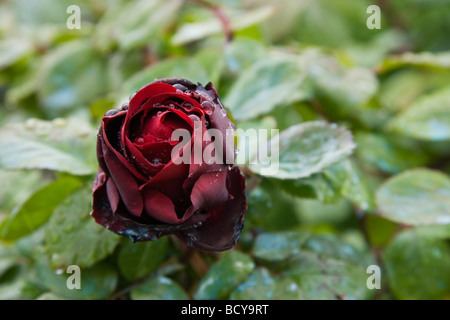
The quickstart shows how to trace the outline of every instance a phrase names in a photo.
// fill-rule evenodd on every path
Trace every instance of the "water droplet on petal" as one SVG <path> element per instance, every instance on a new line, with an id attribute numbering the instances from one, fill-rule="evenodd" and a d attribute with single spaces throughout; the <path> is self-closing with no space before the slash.
<path id="1" fill-rule="evenodd" d="M 156 115 L 159 116 L 162 114 L 162 111 L 158 111 Z"/>
<path id="2" fill-rule="evenodd" d="M 137 94 L 135 93 L 134 93 L 129 96 L 129 100 L 130 100 Z"/>
<path id="3" fill-rule="evenodd" d="M 208 101 L 203 101 L 201 105 L 206 114 L 211 115 L 214 111 L 215 107 L 214 104 Z"/>
<path id="4" fill-rule="evenodd" d="M 189 117 L 195 124 L 195 122 L 199 122 L 200 120 L 200 118 L 198 116 L 194 115 L 189 115 Z"/>
<path id="5" fill-rule="evenodd" d="M 191 103 L 187 102 L 183 102 L 182 105 L 187 111 L 191 111 L 194 107 Z"/>
<path id="6" fill-rule="evenodd" d="M 105 114 L 105 116 L 112 116 L 116 115 L 119 111 L 120 110 L 113 109 L 112 110 L 108 110 Z"/>
<path id="7" fill-rule="evenodd" d="M 220 109 L 220 112 L 223 117 L 226 117 L 227 115 L 227 111 L 224 109 Z"/>
<path id="8" fill-rule="evenodd" d="M 141 137 L 139 138 L 137 138 L 135 142 L 141 144 L 145 142 L 145 139 Z"/>
<path id="9" fill-rule="evenodd" d="M 186 89 L 187 91 L 187 87 L 183 85 L 179 84 L 174 84 L 173 87 L 177 89 L 182 91 L 183 93 Z"/>

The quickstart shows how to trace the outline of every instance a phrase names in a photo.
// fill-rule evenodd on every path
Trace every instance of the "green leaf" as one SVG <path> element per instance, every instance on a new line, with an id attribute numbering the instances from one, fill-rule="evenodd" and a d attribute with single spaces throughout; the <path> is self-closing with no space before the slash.
<path id="1" fill-rule="evenodd" d="M 386 181 L 378 190 L 376 194 L 376 202 L 381 215 L 387 219 L 400 223 L 411 225 L 429 225 L 450 224 L 450 178 L 443 173 L 426 169 L 416 169 L 404 172 Z"/>
<path id="2" fill-rule="evenodd" d="M 110 5 L 100 21 L 96 29 L 97 33 L 93 36 L 96 42 L 101 48 L 109 49 L 116 45 L 122 50 L 130 50 L 145 46 L 154 39 L 160 37 L 165 28 L 171 24 L 175 17 L 178 10 L 183 2 L 179 0 L 155 0 L 151 1 L 141 0 L 140 1 L 130 2 L 124 5 L 116 6 Z"/>
<path id="3" fill-rule="evenodd" d="M 268 58 L 268 51 L 266 47 L 260 42 L 252 39 L 240 37 L 236 37 L 233 41 L 226 46 L 224 52 L 228 69 L 232 72 L 236 74 L 240 74 L 244 70 L 248 69 L 253 65 L 255 61 L 260 61 Z"/>
<path id="4" fill-rule="evenodd" d="M 448 242 L 435 237 L 429 234 L 424 234 L 416 229 L 411 229 L 398 234 L 389 246 L 387 247 L 382 256 L 388 277 L 390 287 L 396 298 L 409 300 L 448 299 L 450 291 L 450 274 L 449 270 L 450 262 L 450 246 Z"/>
<path id="5" fill-rule="evenodd" d="M 365 132 L 359 132 L 355 134 L 355 142 L 357 143 L 358 147 L 355 152 L 356 156 L 364 163 L 368 163 L 375 166 L 384 172 L 393 174 L 401 172 L 401 171 L 426 164 L 428 157 L 415 145 L 407 145 L 397 138 L 381 134 L 376 134 Z"/>
<path id="6" fill-rule="evenodd" d="M 1 70 L 13 64 L 23 57 L 27 54 L 31 53 L 33 48 L 31 42 L 27 40 L 23 39 L 9 38 L 11 39 L 2 39 L 0 42 L 0 70 Z"/>
<path id="7" fill-rule="evenodd" d="M 65 298 L 54 294 L 55 293 L 49 292 L 47 292 L 39 296 L 36 300 L 66 300 Z"/>
<path id="8" fill-rule="evenodd" d="M 395 56 L 389 57 L 384 61 L 379 69 L 383 73 L 391 71 L 399 68 L 411 66 L 418 67 L 428 68 L 438 70 L 450 70 L 450 53 L 448 52 L 437 53 L 425 52 L 415 53 L 411 52 L 407 52 L 399 56 Z"/>
<path id="9" fill-rule="evenodd" d="M 186 23 L 175 33 L 171 40 L 173 45 L 180 45 L 199 40 L 218 33 L 223 32 L 223 27 L 221 21 L 217 17 L 206 21 Z M 259 23 L 265 20 L 273 14 L 275 8 L 272 6 L 264 6 L 241 14 L 237 12 L 233 12 L 228 14 L 230 18 L 230 27 L 231 31 L 238 31 Z"/>
<path id="10" fill-rule="evenodd" d="M 336 191 L 364 211 L 373 210 L 375 206 L 374 201 L 374 197 L 363 174 L 352 160 L 346 159 L 329 168 L 323 172 L 324 176 L 330 181 Z"/>
<path id="11" fill-rule="evenodd" d="M 137 280 L 149 275 L 149 274 L 157 269 L 162 262 L 164 262 L 169 252 L 169 245 L 168 238 L 164 237 L 156 241 L 134 243 L 130 240 L 126 239 L 121 244 L 118 255 L 118 265 L 121 272 L 128 280 L 132 281 Z"/>
<path id="12" fill-rule="evenodd" d="M 374 73 L 369 69 L 357 67 L 349 68 L 332 55 L 324 53 L 322 50 L 314 49 L 309 49 L 303 52 L 301 58 L 308 74 L 308 78 L 312 80 L 313 86 L 318 97 L 332 104 L 326 111 L 332 113 L 336 113 L 334 109 L 337 109 L 353 117 L 359 117 L 362 110 L 361 106 L 363 106 L 376 94 L 378 87 L 378 82 Z"/>
<path id="13" fill-rule="evenodd" d="M 398 225 L 393 222 L 386 219 L 380 216 L 373 214 L 369 214 L 365 217 L 364 224 L 365 222 L 365 227 L 367 231 L 367 235 L 370 242 L 373 246 L 380 247 L 384 247 L 388 244 L 395 234 L 398 229 Z"/>
<path id="14" fill-rule="evenodd" d="M 274 231 L 285 230 L 299 224 L 300 222 L 297 216 L 298 214 L 298 199 L 295 198 L 286 193 L 268 179 L 263 179 L 259 186 L 250 192 L 247 199 L 248 205 L 248 210 L 246 216 L 246 225 L 262 227 L 266 230 Z"/>
<path id="15" fill-rule="evenodd" d="M 254 262 L 246 255 L 236 250 L 232 250 L 221 254 L 220 260 L 212 266 L 206 275 L 201 280 L 194 296 L 194 298 L 199 300 L 214 299 L 225 299 L 233 290 L 236 287 L 240 284 L 245 281 L 245 280 L 255 267 Z"/>
<path id="16" fill-rule="evenodd" d="M 68 111 L 74 108 L 87 105 L 94 99 L 105 92 L 104 77 L 106 70 L 105 60 L 94 51 L 91 44 L 87 41 L 72 41 L 61 46 L 47 54 L 42 63 L 38 81 L 38 95 L 42 105 L 51 117 L 59 116 Z"/>
<path id="17" fill-rule="evenodd" d="M 302 83 L 304 82 L 305 74 L 301 67 L 300 61 L 291 57 L 278 57 L 259 61 L 244 71 L 231 88 L 225 100 L 225 104 L 231 111 L 234 119 L 239 120 L 243 120 L 250 119 L 269 112 L 277 106 L 291 103 L 305 98 L 308 94 L 302 88 Z"/>
<path id="18" fill-rule="evenodd" d="M 414 103 L 407 109 L 396 116 L 388 125 L 389 128 L 395 132 L 402 134 L 406 136 L 424 140 L 430 140 L 437 141 L 450 139 L 450 88 L 448 87 L 444 89 L 425 96 Z"/>
<path id="19" fill-rule="evenodd" d="M 88 175 L 96 172 L 97 168 L 95 148 L 96 138 L 96 133 L 90 125 L 82 120 L 74 118 L 68 120 L 59 118 L 52 121 L 46 121 L 34 119 L 29 119 L 23 124 L 9 124 L 0 129 L 0 169 L 46 169 L 58 171 L 68 172 L 75 175 Z"/>
<path id="20" fill-rule="evenodd" d="M 2 187 L 0 190 L 0 213 L 10 213 L 14 208 L 16 206 L 25 202 L 28 197 L 49 182 L 42 179 L 42 172 L 34 171 L 18 171 L 0 170 L 0 181 L 2 181 Z"/>
<path id="21" fill-rule="evenodd" d="M 342 127 L 321 121 L 314 121 L 295 125 L 281 132 L 278 137 L 274 138 L 268 143 L 272 151 L 270 167 L 258 163 L 254 159 L 250 161 L 250 169 L 262 175 L 269 176 L 280 179 L 295 179 L 307 177 L 319 172 L 337 163 L 350 155 L 355 147 L 350 131 Z M 278 150 L 279 157 L 274 156 L 274 150 Z M 252 161 L 257 163 L 252 165 Z"/>
<path id="22" fill-rule="evenodd" d="M 357 249 L 344 242 L 335 236 L 329 235 L 318 235 L 309 239 L 305 244 L 299 254 L 288 261 L 284 268 L 284 274 L 292 279 L 296 280 L 300 291 L 304 294 L 304 298 L 309 300 L 326 299 L 369 299 L 373 293 L 367 288 L 366 283 L 368 276 L 366 272 L 367 267 L 373 263 L 371 257 L 363 251 Z"/>
<path id="23" fill-rule="evenodd" d="M 78 179 L 70 177 L 64 177 L 44 187 L 32 195 L 22 206 L 19 210 L 8 216 L 6 220 L 2 222 L 0 229 L 0 236 L 2 240 L 13 241 L 27 235 L 41 226 L 49 219 L 52 214 L 54 209 L 59 205 L 64 198 L 78 188 L 82 184 Z"/>
<path id="24" fill-rule="evenodd" d="M 299 253 L 302 246 L 308 239 L 310 236 L 310 232 L 300 231 L 280 231 L 282 232 L 267 233 L 263 233 L 257 236 L 252 252 L 255 258 L 272 262 L 285 260 Z"/>
<path id="25" fill-rule="evenodd" d="M 121 238 L 105 228 L 95 223 L 94 219 L 90 216 L 92 196 L 89 186 L 86 186 L 65 198 L 60 205 L 56 207 L 46 227 L 45 238 L 45 243 L 47 251 L 50 256 L 50 263 L 53 268 L 63 268 L 69 265 L 75 264 L 82 268 L 91 266 L 111 254 Z"/>
<path id="26" fill-rule="evenodd" d="M 163 276 L 156 276 L 158 277 L 151 278 L 135 288 L 131 290 L 130 295 L 132 300 L 186 300 L 189 298 L 188 296 L 181 286 L 171 279 Z"/>
<path id="27" fill-rule="evenodd" d="M 247 280 L 236 288 L 230 296 L 230 300 L 269 300 L 274 298 L 275 291 L 277 286 L 277 279 L 271 276 L 267 269 L 263 268 L 258 268 L 253 271 Z M 278 296 L 277 298 L 283 298 Z"/>
<path id="28" fill-rule="evenodd" d="M 81 299 L 86 300 L 96 300 L 105 299 L 113 293 L 118 283 L 118 276 L 116 270 L 106 263 L 101 263 L 89 268 L 81 268 L 80 271 L 81 289 L 69 289 L 67 286 L 67 279 L 74 274 L 68 273 L 67 274 L 65 269 L 52 270 L 47 262 L 41 260 L 36 269 L 36 281 L 57 296 L 67 299 L 73 299 L 77 300 Z"/>
<path id="29" fill-rule="evenodd" d="M 331 183 L 326 179 L 322 173 L 317 173 L 319 174 L 314 174 L 309 177 L 298 179 L 285 180 L 277 179 L 273 179 L 274 183 L 278 185 L 286 192 L 293 196 L 304 198 L 315 198 L 325 203 L 329 203 L 336 202 L 340 197 L 340 196 L 333 187 Z"/>

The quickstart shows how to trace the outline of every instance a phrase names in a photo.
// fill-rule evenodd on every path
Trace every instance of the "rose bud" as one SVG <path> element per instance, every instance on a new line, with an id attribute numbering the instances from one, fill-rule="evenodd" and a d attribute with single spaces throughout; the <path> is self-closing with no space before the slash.
<path id="1" fill-rule="evenodd" d="M 246 209 L 245 180 L 238 167 L 234 166 L 235 149 L 233 135 L 235 129 L 220 101 L 216 90 L 210 82 L 204 87 L 182 79 L 171 78 L 157 80 L 143 87 L 119 110 L 109 110 L 103 118 L 98 136 L 97 151 L 99 170 L 93 186 L 93 216 L 97 223 L 120 235 L 124 235 L 135 241 L 155 240 L 164 235 L 174 234 L 191 246 L 213 251 L 220 251 L 232 248 L 238 240 L 243 224 Z"/>

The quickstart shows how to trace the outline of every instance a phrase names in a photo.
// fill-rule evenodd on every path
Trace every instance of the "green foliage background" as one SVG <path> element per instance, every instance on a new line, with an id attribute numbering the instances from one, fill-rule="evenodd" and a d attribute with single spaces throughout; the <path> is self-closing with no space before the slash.
<path id="1" fill-rule="evenodd" d="M 72 0 L 13 0 L 0 3 L 0 299 L 450 299 L 450 0 L 375 1 L 363 0 L 261 0 L 182 1 L 178 0 Z M 212 80 L 238 128 L 276 128 L 280 130 L 280 174 L 262 177 L 254 165 L 246 166 L 248 202 L 245 227 L 237 248 L 223 253 L 209 253 L 190 249 L 173 237 L 164 237 L 157 241 L 135 244 L 98 226 L 91 217 L 91 188 L 97 167 L 95 153 L 96 131 L 104 112 L 125 102 L 130 94 L 154 79 L 174 76 L 205 84 Z M 68 265 L 81 266 L 82 290 L 69 290 L 66 285 Z M 381 267 L 381 290 L 367 288 L 367 266 L 375 264 Z M 381 7 L 381 30 L 366 28 L 368 6 L 374 4 Z M 81 29 L 69 30 L 66 25 L 68 5 L 81 7 Z"/>

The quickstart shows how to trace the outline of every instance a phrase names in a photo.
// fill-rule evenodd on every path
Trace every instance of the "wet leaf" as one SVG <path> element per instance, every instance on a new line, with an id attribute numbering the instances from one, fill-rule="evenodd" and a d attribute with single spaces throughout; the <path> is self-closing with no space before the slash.
<path id="1" fill-rule="evenodd" d="M 169 252 L 169 247 L 168 238 L 164 237 L 156 241 L 134 243 L 130 240 L 126 239 L 121 244 L 118 255 L 118 265 L 121 272 L 126 278 L 132 281 L 142 278 L 148 275 L 152 272 L 156 270 L 159 265 L 165 260 Z"/>
<path id="2" fill-rule="evenodd" d="M 94 219 L 90 216 L 91 209 L 91 193 L 89 187 L 84 187 L 64 199 L 60 205 L 56 207 L 51 218 L 46 226 L 45 239 L 46 248 L 50 258 L 51 266 L 55 269 L 64 267 L 75 264 L 82 268 L 91 266 L 103 259 L 113 251 L 119 241 L 120 237 L 99 225 L 95 223 Z"/>
<path id="3" fill-rule="evenodd" d="M 415 102 L 407 109 L 399 114 L 389 123 L 388 127 L 395 132 L 402 134 L 409 137 L 425 140 L 431 140 L 435 141 L 446 140 L 450 140 L 450 88 L 446 88 L 425 96 Z"/>
<path id="4" fill-rule="evenodd" d="M 81 181 L 75 178 L 69 177 L 62 178 L 46 186 L 36 192 L 24 203 L 20 209 L 10 214 L 2 223 L 0 227 L 0 236 L 2 240 L 13 241 L 27 235 L 41 226 L 48 221 L 56 207 L 62 202 L 65 197 L 77 189 L 81 185 Z"/>
<path id="5" fill-rule="evenodd" d="M 35 119 L 28 119 L 24 124 L 9 124 L 0 129 L 0 169 L 46 169 L 58 171 L 68 172 L 75 175 L 88 175 L 96 172 L 95 148 L 96 138 L 96 133 L 90 125 L 81 119 L 65 119 L 59 118 L 52 121 L 47 121 Z"/>
<path id="6" fill-rule="evenodd" d="M 265 176 L 269 176 L 280 179 L 296 179 L 310 176 L 323 170 L 337 163 L 350 155 L 355 147 L 351 134 L 347 129 L 321 121 L 315 121 L 295 125 L 281 132 L 278 137 L 273 138 L 268 144 L 271 151 L 268 164 L 263 164 L 261 160 L 259 161 L 250 160 L 250 168 L 254 171 Z M 252 165 L 252 161 L 257 163 Z"/>
<path id="7" fill-rule="evenodd" d="M 393 221 L 409 225 L 429 225 L 450 224 L 450 178 L 443 173 L 427 169 L 415 169 L 401 173 L 386 181 L 378 190 L 376 196 L 377 205 L 381 215 L 386 218 Z"/>
<path id="8" fill-rule="evenodd" d="M 307 93 L 303 91 L 301 87 L 305 77 L 305 73 L 302 69 L 299 60 L 290 58 L 274 58 L 262 60 L 245 70 L 233 85 L 224 101 L 226 106 L 231 110 L 233 118 L 240 120 L 247 120 L 269 112 L 276 107 L 285 104 L 291 103 L 305 98 Z"/>
<path id="9" fill-rule="evenodd" d="M 450 291 L 450 247 L 448 241 L 443 240 L 435 237 L 431 234 L 427 234 L 415 229 L 411 229 L 398 234 L 387 248 L 383 255 L 383 259 L 389 281 L 390 287 L 396 298 L 401 299 L 415 300 L 442 299 L 447 298 Z"/>
<path id="10" fill-rule="evenodd" d="M 131 299 L 136 300 L 187 300 L 188 296 L 181 286 L 171 279 L 163 276 L 158 276 L 154 278 L 151 278 L 135 288 L 130 292 Z"/>
<path id="11" fill-rule="evenodd" d="M 235 288 L 246 279 L 255 267 L 254 262 L 246 255 L 236 250 L 232 250 L 222 254 L 219 261 L 212 266 L 206 275 L 202 278 L 194 295 L 194 298 L 198 300 L 215 299 L 225 299 L 232 291 Z"/>

